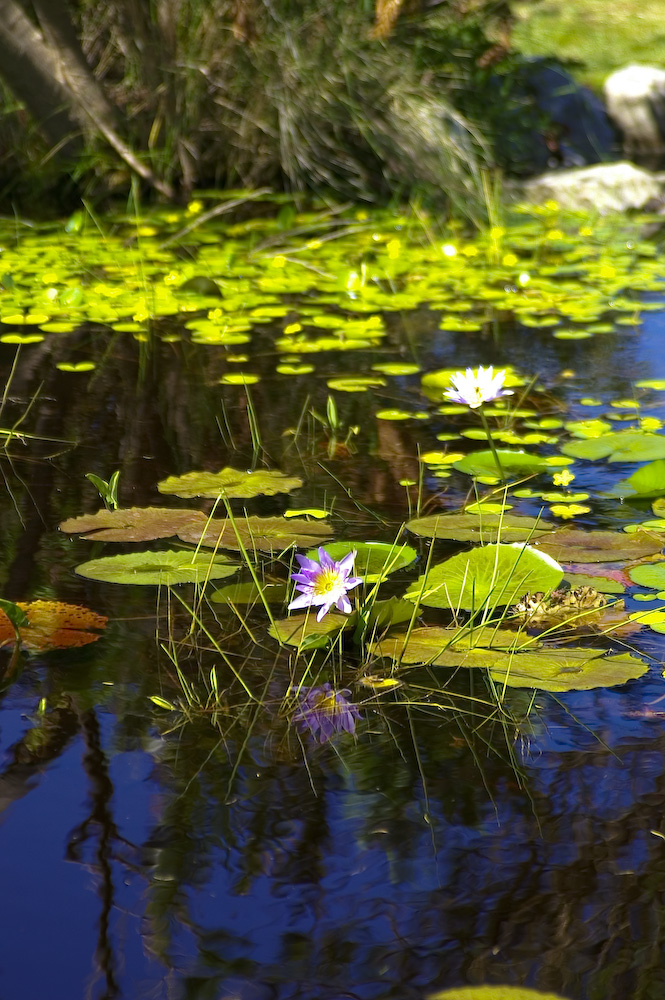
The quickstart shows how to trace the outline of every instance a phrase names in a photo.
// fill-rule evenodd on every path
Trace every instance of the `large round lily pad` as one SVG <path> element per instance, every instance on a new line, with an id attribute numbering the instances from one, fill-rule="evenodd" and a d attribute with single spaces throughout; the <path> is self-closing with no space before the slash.
<path id="1" fill-rule="evenodd" d="M 249 552 L 256 550 L 264 552 L 281 552 L 294 545 L 301 547 L 320 545 L 331 536 L 333 530 L 325 523 L 309 521 L 303 518 L 261 517 L 246 517 L 210 519 L 206 525 L 199 523 L 185 526 L 177 532 L 179 538 L 188 543 L 216 548 L 218 547 L 236 549 L 244 548 Z"/>
<path id="2" fill-rule="evenodd" d="M 383 579 L 388 575 L 412 563 L 416 559 L 417 551 L 406 544 L 392 544 L 376 542 L 337 541 L 326 545 L 326 550 L 333 560 L 340 561 L 351 551 L 356 551 L 356 556 L 354 562 L 353 575 L 361 577 L 365 583 L 374 583 Z M 307 558 L 318 561 L 318 549 L 312 549 L 306 553 Z"/>
<path id="3" fill-rule="evenodd" d="M 573 529 L 563 529 L 544 539 L 540 539 L 534 543 L 535 547 L 563 563 L 580 563 L 634 561 L 660 551 L 663 546 L 662 537 L 644 532 L 629 534 L 612 531 L 585 531 Z"/>
<path id="4" fill-rule="evenodd" d="M 484 511 L 479 514 L 440 514 L 411 519 L 406 525 L 407 529 L 419 536 L 453 539 L 458 541 L 493 542 L 499 540 L 506 542 L 525 541 L 545 535 L 554 530 L 554 525 L 544 520 L 523 516 Z"/>
<path id="5" fill-rule="evenodd" d="M 628 478 L 617 482 L 610 492 L 611 497 L 662 497 L 665 493 L 665 459 L 659 459 L 640 468 Z"/>
<path id="6" fill-rule="evenodd" d="M 169 550 L 158 552 L 145 551 L 99 558 L 81 564 L 75 568 L 75 572 L 84 577 L 104 582 L 140 585 L 173 585 L 187 583 L 202 583 L 209 579 L 214 580 L 224 578 L 236 572 L 240 566 L 219 554 L 213 558 L 207 553 L 194 553 L 190 551 Z"/>
<path id="7" fill-rule="evenodd" d="M 502 471 L 505 476 L 516 478 L 545 471 L 551 468 L 545 459 L 538 455 L 504 449 L 497 449 L 497 453 L 502 469 L 498 469 L 494 455 L 491 450 L 475 452 L 453 463 L 453 468 L 474 477 L 500 477 Z"/>
<path id="8" fill-rule="evenodd" d="M 104 509 L 92 514 L 67 519 L 58 526 L 65 533 L 78 533 L 88 539 L 97 541 L 126 542 L 146 541 L 173 536 L 186 526 L 191 525 L 194 531 L 198 525 L 199 534 L 208 519 L 201 511 L 156 507 L 109 510 Z"/>
<path id="9" fill-rule="evenodd" d="M 346 616 L 332 612 L 324 616 L 320 622 L 316 618 L 316 607 L 308 614 L 297 614 L 284 619 L 274 621 L 269 627 L 268 631 L 271 636 L 283 644 L 303 648 L 322 648 L 326 646 L 343 631 L 357 624 L 357 615 L 353 614 Z"/>
<path id="10" fill-rule="evenodd" d="M 215 590 L 208 595 L 211 602 L 238 606 L 247 606 L 266 603 L 281 603 L 286 599 L 288 587 L 286 582 L 270 583 L 263 584 L 260 590 L 252 580 L 247 582 L 230 584 Z"/>
<path id="11" fill-rule="evenodd" d="M 629 570 L 629 577 L 636 584 L 661 591 L 665 590 L 665 562 L 655 562 L 655 563 L 640 565 Z"/>
<path id="12" fill-rule="evenodd" d="M 489 545 L 456 555 L 432 567 L 412 585 L 404 596 L 427 606 L 452 609 L 477 610 L 485 606 L 491 607 L 513 604 L 526 592 L 542 591 L 548 593 L 558 585 L 563 577 L 563 569 L 553 558 L 527 545 L 498 543 Z"/>
<path id="13" fill-rule="evenodd" d="M 381 641 L 370 644 L 373 654 L 404 664 L 425 664 L 443 666 L 491 667 L 496 660 L 498 654 L 507 649 L 533 648 L 539 642 L 525 634 L 490 626 L 462 629 L 451 627 L 422 627 L 413 629 L 409 634 L 390 635 Z"/>
<path id="14" fill-rule="evenodd" d="M 600 437 L 572 441 L 563 445 L 561 450 L 564 455 L 594 461 L 605 458 L 610 462 L 642 462 L 665 458 L 665 436 L 633 430 L 606 434 Z"/>
<path id="15" fill-rule="evenodd" d="M 490 675 L 498 683 L 521 688 L 526 687 L 558 692 L 616 686 L 638 678 L 648 671 L 648 667 L 639 657 L 626 653 L 613 656 L 602 656 L 602 650 L 563 647 L 559 649 L 542 649 L 537 652 L 512 653 L 500 653 L 491 666 Z"/>
<path id="16" fill-rule="evenodd" d="M 291 477 L 278 471 L 257 470 L 253 472 L 238 470 L 228 467 L 218 472 L 195 471 L 179 476 L 171 476 L 157 484 L 158 491 L 164 494 L 173 494 L 183 498 L 201 497 L 214 498 L 221 496 L 227 499 L 241 498 L 246 499 L 262 495 L 272 496 L 281 493 L 285 493 L 302 486 L 302 480 L 297 477 Z"/>

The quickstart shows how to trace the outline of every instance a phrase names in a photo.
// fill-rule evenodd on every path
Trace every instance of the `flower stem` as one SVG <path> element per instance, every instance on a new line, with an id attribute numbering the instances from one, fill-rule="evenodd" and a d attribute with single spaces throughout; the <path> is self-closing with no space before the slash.
<path id="1" fill-rule="evenodd" d="M 478 409 L 486 434 L 501 481 L 506 482 L 506 477 L 504 472 L 494 443 L 486 416 L 481 405 Z"/>

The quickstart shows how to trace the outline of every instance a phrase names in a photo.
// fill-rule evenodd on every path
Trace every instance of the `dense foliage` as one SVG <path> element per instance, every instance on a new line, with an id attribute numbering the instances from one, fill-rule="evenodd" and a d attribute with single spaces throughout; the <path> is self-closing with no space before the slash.
<path id="1" fill-rule="evenodd" d="M 515 56 L 506 57 L 511 13 L 505 0 L 446 0 L 433 4 L 395 0 L 311 0 L 273 4 L 265 0 L 173 0 L 157 3 L 117 0 L 104 4 L 81 0 L 74 5 L 74 25 L 63 0 L 47 4 L 0 0 L 0 70 L 7 88 L 0 112 L 0 200 L 14 203 L 37 190 L 72 185 L 90 196 L 115 189 L 125 193 L 132 174 L 167 196 L 190 192 L 196 186 L 253 186 L 267 184 L 296 191 L 328 189 L 356 199 L 377 200 L 421 190 L 441 194 L 473 216 L 482 201 L 482 168 L 518 161 L 538 118 L 523 92 L 517 106 L 512 99 L 521 67 Z M 21 40 L 21 64 L 11 62 Z"/>

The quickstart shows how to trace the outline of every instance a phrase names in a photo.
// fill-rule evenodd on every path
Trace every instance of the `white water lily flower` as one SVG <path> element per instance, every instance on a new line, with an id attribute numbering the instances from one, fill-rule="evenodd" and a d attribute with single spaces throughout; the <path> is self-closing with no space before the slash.
<path id="1" fill-rule="evenodd" d="M 501 397 L 513 394 L 512 390 L 503 388 L 506 376 L 506 370 L 498 371 L 495 375 L 493 366 L 484 369 L 481 365 L 476 372 L 470 368 L 466 368 L 466 373 L 458 372 L 450 378 L 453 387 L 445 390 L 444 395 L 453 402 L 457 402 L 476 409 L 485 402 L 491 401 Z"/>

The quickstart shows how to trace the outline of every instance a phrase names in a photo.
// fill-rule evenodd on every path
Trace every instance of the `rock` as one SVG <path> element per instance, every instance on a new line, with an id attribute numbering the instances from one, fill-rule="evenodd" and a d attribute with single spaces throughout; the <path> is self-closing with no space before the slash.
<path id="1" fill-rule="evenodd" d="M 643 209 L 647 206 L 657 208 L 665 192 L 662 175 L 657 175 L 626 162 L 610 164 L 600 164 L 584 168 L 547 172 L 524 183 L 519 192 L 519 197 L 529 202 L 540 203 L 553 199 L 566 209 L 604 214 Z"/>
<path id="2" fill-rule="evenodd" d="M 608 112 L 623 135 L 624 155 L 663 153 L 665 149 L 665 70 L 655 67 L 633 64 L 615 72 L 608 77 L 604 85 L 604 94 Z"/>

